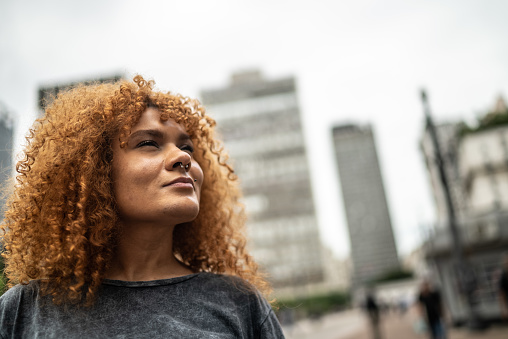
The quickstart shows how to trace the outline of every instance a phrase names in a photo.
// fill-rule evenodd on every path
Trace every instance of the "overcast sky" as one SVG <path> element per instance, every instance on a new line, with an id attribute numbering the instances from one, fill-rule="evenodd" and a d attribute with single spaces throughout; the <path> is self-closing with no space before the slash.
<path id="1" fill-rule="evenodd" d="M 323 241 L 341 258 L 349 254 L 348 236 L 331 142 L 331 129 L 334 124 L 349 122 L 373 124 L 394 230 L 400 253 L 407 253 L 421 242 L 422 228 L 431 224 L 434 218 L 434 208 L 428 181 L 418 144 L 424 121 L 418 93 L 423 86 L 427 89 L 436 120 L 473 119 L 491 108 L 498 95 L 508 95 L 508 1 L 493 0 L 349 1 L 266 1 L 102 1 L 34 1 L 0 0 L 0 101 L 12 111 L 16 126 L 16 152 L 20 151 L 23 138 L 35 116 L 38 87 L 104 75 L 138 73 L 155 80 L 158 88 L 199 98 L 200 90 L 226 86 L 232 72 L 259 67 L 267 78 L 296 76 L 316 202 Z"/>

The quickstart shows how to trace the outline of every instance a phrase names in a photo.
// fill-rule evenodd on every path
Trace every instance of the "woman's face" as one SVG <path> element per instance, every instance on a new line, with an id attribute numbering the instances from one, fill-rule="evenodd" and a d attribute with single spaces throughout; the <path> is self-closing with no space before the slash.
<path id="1" fill-rule="evenodd" d="M 160 121 L 160 112 L 155 108 L 148 108 L 141 116 L 140 120 L 132 129 L 124 148 L 120 148 L 120 143 L 117 136 L 113 143 L 113 170 L 114 192 L 121 220 L 128 223 L 143 222 L 174 225 L 194 220 L 198 214 L 199 210 L 200 192 L 203 181 L 203 173 L 201 167 L 193 158 L 193 144 L 184 127 L 171 119 L 164 121 Z"/>

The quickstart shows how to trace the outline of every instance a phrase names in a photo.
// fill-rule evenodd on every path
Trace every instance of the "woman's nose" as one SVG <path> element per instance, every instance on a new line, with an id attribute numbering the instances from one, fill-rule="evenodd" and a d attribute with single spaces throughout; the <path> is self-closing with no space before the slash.
<path id="1" fill-rule="evenodd" d="M 172 167 L 174 169 L 182 168 L 183 169 L 186 171 L 190 171 L 189 170 L 191 166 L 191 164 L 189 161 L 189 163 L 185 165 L 181 162 L 179 162 L 175 163 Z"/>
<path id="2" fill-rule="evenodd" d="M 189 171 L 191 166 L 191 161 L 192 159 L 189 153 L 181 150 L 179 149 L 174 149 L 170 151 L 168 156 L 166 160 L 166 169 L 169 170 L 176 170 L 181 168 L 185 170 L 185 171 Z"/>

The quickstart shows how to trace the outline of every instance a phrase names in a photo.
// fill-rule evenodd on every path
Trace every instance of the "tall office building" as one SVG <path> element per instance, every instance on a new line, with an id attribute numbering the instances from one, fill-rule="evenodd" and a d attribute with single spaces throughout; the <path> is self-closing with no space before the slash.
<path id="1" fill-rule="evenodd" d="M 388 272 L 399 268 L 399 262 L 382 179 L 372 128 L 368 126 L 345 125 L 333 127 L 333 138 L 347 222 L 349 231 L 353 269 L 353 286 L 357 287 L 379 277 Z"/>
<path id="2" fill-rule="evenodd" d="M 249 219 L 247 224 L 251 246 L 251 251 L 257 261 L 269 275 L 269 279 L 274 287 L 279 289 L 285 287 L 308 290 L 308 286 L 323 282 L 324 276 L 322 258 L 323 253 L 316 219 L 311 187 L 309 171 L 294 78 L 267 80 L 257 71 L 233 74 L 231 84 L 226 88 L 202 91 L 202 99 L 209 113 L 218 123 L 218 127 L 231 158 L 242 187 Z"/>
<path id="3" fill-rule="evenodd" d="M 0 102 L 0 188 L 3 188 L 7 181 L 12 178 L 13 170 L 12 160 L 13 156 L 13 125 L 12 120 L 9 115 L 7 110 Z M 3 219 L 3 214 L 5 201 L 0 194 L 0 220 Z"/>

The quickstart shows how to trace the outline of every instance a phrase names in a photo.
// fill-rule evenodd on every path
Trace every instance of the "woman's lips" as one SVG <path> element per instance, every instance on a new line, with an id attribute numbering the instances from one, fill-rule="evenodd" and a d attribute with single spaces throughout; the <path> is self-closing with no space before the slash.
<path id="1" fill-rule="evenodd" d="M 182 187 L 193 188 L 193 184 L 191 183 L 178 182 L 174 183 L 167 186 L 176 187 Z"/>
<path id="2" fill-rule="evenodd" d="M 169 186 L 173 187 L 177 187 L 194 188 L 194 184 L 192 179 L 189 177 L 180 177 L 172 181 L 167 184 L 163 185 L 164 187 Z"/>

